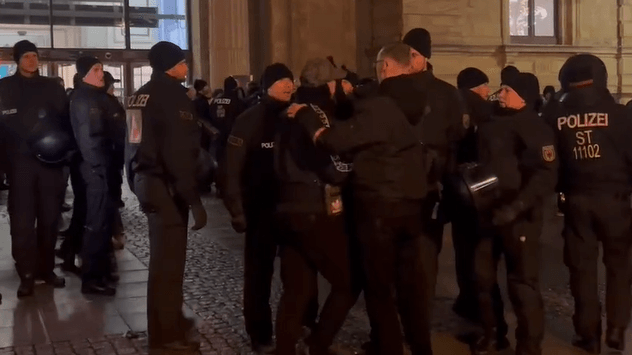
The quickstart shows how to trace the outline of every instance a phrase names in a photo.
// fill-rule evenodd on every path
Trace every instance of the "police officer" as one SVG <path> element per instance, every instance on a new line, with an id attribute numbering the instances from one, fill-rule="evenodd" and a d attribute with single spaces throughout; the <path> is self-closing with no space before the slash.
<path id="1" fill-rule="evenodd" d="M 463 137 L 469 125 L 468 116 L 464 114 L 464 108 L 457 89 L 453 86 L 435 77 L 427 62 L 431 57 L 431 37 L 428 31 L 422 28 L 416 28 L 411 30 L 403 37 L 402 42 L 411 47 L 412 58 L 411 63 L 411 70 L 410 83 L 407 87 L 419 87 L 417 98 L 413 95 L 406 100 L 410 103 L 416 100 L 425 102 L 427 109 L 423 109 L 419 115 L 419 124 L 415 125 L 416 134 L 425 147 L 428 157 L 429 172 L 428 176 L 429 192 L 424 201 L 424 209 L 423 216 L 425 233 L 437 242 L 440 251 L 442 241 L 444 224 L 448 222 L 445 203 L 441 203 L 442 185 L 448 173 L 455 169 L 458 143 Z"/>
<path id="2" fill-rule="evenodd" d="M 319 322 L 306 340 L 310 354 L 319 355 L 331 354 L 328 349 L 342 325 L 350 308 L 354 305 L 360 290 L 350 259 L 349 239 L 345 233 L 345 222 L 343 214 L 342 186 L 353 166 L 344 162 L 337 156 L 331 156 L 321 148 L 314 145 L 310 138 L 295 121 L 282 120 L 279 124 L 278 132 L 275 142 L 275 167 L 279 181 L 279 198 L 277 208 L 280 223 L 281 269 L 283 291 L 277 316 L 277 355 L 296 355 L 296 344 L 300 336 L 303 319 L 317 290 L 317 274 L 321 273 L 331 284 L 331 291 L 320 315 Z M 296 93 L 298 102 L 308 104 L 309 109 L 300 113 L 306 115 L 313 115 L 329 126 L 335 124 L 336 107 L 346 102 L 346 95 L 353 90 L 351 84 L 343 80 L 347 74 L 344 70 L 336 68 L 325 58 L 315 58 L 307 62 L 301 74 L 301 84 Z"/>
<path id="3" fill-rule="evenodd" d="M 544 316 L 543 303 L 538 283 L 539 267 L 539 240 L 543 225 L 542 218 L 543 200 L 554 192 L 557 169 L 553 132 L 536 113 L 533 105 L 539 96 L 538 80 L 532 73 L 520 73 L 512 78 L 503 86 L 499 95 L 500 106 L 512 113 L 506 116 L 497 117 L 479 126 L 479 159 L 481 164 L 498 178 L 497 197 L 493 202 L 493 207 L 490 212 L 482 211 L 481 222 L 481 236 L 475 250 L 474 269 L 484 334 L 472 344 L 472 354 L 484 354 L 507 348 L 509 344 L 506 338 L 507 329 L 502 310 L 494 306 L 493 293 L 497 278 L 497 265 L 500 252 L 504 253 L 506 262 L 508 290 L 518 320 L 516 353 L 522 355 L 538 355 L 542 353 L 541 344 L 544 333 Z"/>
<path id="4" fill-rule="evenodd" d="M 113 123 L 108 114 L 105 98 L 103 66 L 97 58 L 88 56 L 78 58 L 76 64 L 77 71 L 82 81 L 73 95 L 70 106 L 71 123 L 81 156 L 79 167 L 80 176 L 85 187 L 86 211 L 81 250 L 82 260 L 82 292 L 91 294 L 114 295 L 116 290 L 108 284 L 112 270 L 110 261 L 112 229 L 116 204 L 111 188 L 111 181 L 114 158 Z"/>
<path id="5" fill-rule="evenodd" d="M 221 187 L 224 203 L 231 215 L 233 229 L 239 233 L 245 232 L 244 316 L 253 351 L 262 353 L 271 352 L 274 348 L 272 341 L 272 317 L 269 303 L 274 265 L 278 244 L 276 227 L 274 220 L 278 186 L 274 169 L 274 146 L 277 124 L 281 114 L 290 104 L 290 99 L 294 88 L 292 72 L 283 64 L 275 63 L 266 68 L 263 75 L 263 87 L 265 94 L 260 103 L 248 110 L 238 117 L 228 138 L 222 173 Z"/>
<path id="6" fill-rule="evenodd" d="M 348 154 L 354 165 L 352 181 L 355 204 L 357 234 L 363 249 L 363 264 L 366 277 L 365 294 L 369 316 L 373 327 L 374 349 L 381 355 L 403 355 L 403 341 L 396 299 L 399 305 L 399 313 L 406 337 L 413 354 L 432 354 L 430 339 L 430 326 L 431 300 L 434 295 L 437 247 L 435 241 L 425 235 L 420 217 L 427 190 L 425 175 L 426 171 L 424 149 L 413 129 L 413 123 L 418 123 L 425 106 L 411 105 L 403 112 L 397 102 L 408 93 L 390 85 L 391 80 L 410 72 L 410 47 L 398 43 L 383 48 L 378 55 L 376 70 L 381 83 L 379 95 L 355 101 L 353 115 L 349 119 L 327 128 L 317 116 L 301 114 L 307 107 L 300 108 L 295 117 L 317 145 L 337 154 Z M 289 109 L 289 116 L 297 110 L 297 105 Z"/>
<path id="7" fill-rule="evenodd" d="M 218 164 L 222 166 L 225 155 L 225 151 L 228 139 L 235 121 L 238 116 L 245 111 L 246 106 L 242 99 L 238 96 L 238 82 L 231 76 L 224 79 L 224 92 L 219 96 L 213 99 L 210 106 L 210 110 L 211 124 L 219 130 L 219 136 L 215 143 L 215 153 Z"/>
<path id="8" fill-rule="evenodd" d="M 199 146 L 199 128 L 194 117 L 194 106 L 180 83 L 185 80 L 188 69 L 183 51 L 175 44 L 163 41 L 156 44 L 150 49 L 148 58 L 153 71 L 150 81 L 129 98 L 127 109 L 126 164 L 130 186 L 138 199 L 142 210 L 148 218 L 150 249 L 148 288 L 148 340 L 150 351 L 163 349 L 172 350 L 198 350 L 199 342 L 193 339 L 194 322 L 184 316 L 182 310 L 183 300 L 182 289 L 186 256 L 188 216 L 190 207 L 195 223 L 192 230 L 198 230 L 206 225 L 207 216 L 199 195 L 195 179 L 196 163 Z"/>
<path id="9" fill-rule="evenodd" d="M 451 198 L 451 211 L 450 215 L 452 223 L 452 236 L 455 254 L 456 274 L 460 292 L 453 306 L 453 311 L 463 318 L 478 322 L 478 300 L 473 278 L 473 265 L 474 249 L 478 236 L 478 218 L 475 208 L 459 203 L 458 199 Z M 490 120 L 493 110 L 492 104 L 488 100 L 490 92 L 488 76 L 477 68 L 470 67 L 461 71 L 457 77 L 457 85 L 466 107 L 466 111 L 468 116 L 469 126 L 463 139 L 459 142 L 456 159 L 458 164 L 474 163 L 478 161 L 477 146 L 477 126 Z"/>
<path id="10" fill-rule="evenodd" d="M 68 103 L 62 87 L 55 80 L 38 75 L 38 51 L 35 45 L 26 39 L 15 44 L 12 55 L 18 66 L 15 74 L 0 80 L 0 122 L 2 126 L 2 137 L 8 164 L 9 189 L 8 208 L 10 219 L 12 242 L 12 252 L 21 281 L 17 294 L 19 298 L 33 294 L 35 279 L 40 279 L 56 287 L 65 287 L 65 280 L 54 274 L 55 260 L 54 251 L 65 186 L 63 167 L 59 164 L 47 164 L 36 158 L 36 154 L 49 154 L 60 153 L 60 161 L 70 147 L 63 147 L 58 151 L 47 151 L 45 144 L 49 142 L 47 135 L 58 128 L 70 133 L 68 121 Z M 45 149 L 39 152 L 38 147 Z"/>
<path id="11" fill-rule="evenodd" d="M 630 194 L 632 190 L 632 146 L 629 136 L 632 124 L 624 106 L 616 103 L 600 78 L 607 76 L 606 67 L 599 59 L 591 55 L 593 61 L 597 60 L 602 64 L 597 68 L 593 68 L 589 59 L 573 57 L 568 60 L 561 84 L 567 90 L 560 103 L 560 110 L 554 120 L 561 166 L 559 188 L 565 197 L 564 210 L 564 260 L 569 269 L 571 291 L 575 301 L 574 325 L 577 336 L 573 344 L 592 354 L 599 354 L 601 349 L 601 311 L 598 288 L 597 262 L 599 240 L 603 245 L 603 259 L 606 269 L 606 312 L 607 320 L 606 345 L 612 349 L 623 351 L 625 346 L 625 332 L 630 321 L 631 301 L 630 284 L 632 277 L 629 264 L 630 258 L 632 215 L 630 204 Z"/>

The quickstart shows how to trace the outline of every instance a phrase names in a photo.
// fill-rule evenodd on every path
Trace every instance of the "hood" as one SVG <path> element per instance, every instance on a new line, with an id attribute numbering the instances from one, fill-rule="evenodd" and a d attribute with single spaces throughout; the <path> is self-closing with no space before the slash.
<path id="1" fill-rule="evenodd" d="M 383 80 L 379 89 L 380 94 L 387 96 L 393 99 L 408 119 L 411 124 L 416 125 L 427 111 L 428 102 L 427 97 L 427 90 L 429 89 L 431 81 L 434 77 L 432 73 L 428 71 L 418 73 L 398 76 Z"/>

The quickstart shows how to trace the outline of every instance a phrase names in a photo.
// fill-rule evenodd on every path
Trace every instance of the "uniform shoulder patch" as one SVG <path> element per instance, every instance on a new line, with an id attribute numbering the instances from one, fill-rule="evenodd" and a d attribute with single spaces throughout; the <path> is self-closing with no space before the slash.
<path id="1" fill-rule="evenodd" d="M 548 145 L 542 147 L 542 154 L 544 161 L 549 162 L 553 162 L 556 158 L 555 149 L 554 145 Z"/>
<path id="2" fill-rule="evenodd" d="M 179 111 L 180 118 L 184 120 L 189 120 L 190 122 L 194 118 L 192 113 L 188 111 Z"/>
<path id="3" fill-rule="evenodd" d="M 240 147 L 243 146 L 244 141 L 240 138 L 233 135 L 230 135 L 228 138 L 228 143 L 234 146 Z"/>
<path id="4" fill-rule="evenodd" d="M 126 111 L 127 131 L 127 138 L 129 143 L 134 144 L 140 144 L 142 141 L 142 111 L 139 109 L 129 109 Z"/>

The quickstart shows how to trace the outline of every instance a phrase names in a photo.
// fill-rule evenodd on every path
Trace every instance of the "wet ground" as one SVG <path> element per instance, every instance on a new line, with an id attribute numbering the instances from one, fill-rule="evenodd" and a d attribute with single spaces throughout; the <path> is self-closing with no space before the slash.
<path id="1" fill-rule="evenodd" d="M 67 285 L 65 289 L 53 289 L 45 285 L 36 286 L 35 297 L 18 301 L 15 295 L 19 280 L 14 268 L 11 252 L 8 219 L 5 206 L 6 192 L 1 194 L 0 225 L 0 292 L 3 296 L 0 312 L 0 354 L 36 355 L 68 355 L 72 354 L 93 355 L 126 355 L 146 353 L 145 342 L 146 320 L 146 287 L 148 256 L 146 220 L 138 208 L 136 199 L 126 190 L 122 212 L 127 238 L 126 248 L 118 253 L 121 280 L 116 297 L 83 296 L 80 291 L 80 279 L 72 274 L 66 275 Z M 186 313 L 196 317 L 202 338 L 201 354 L 250 354 L 243 323 L 241 299 L 243 263 L 242 258 L 243 236 L 232 232 L 227 213 L 218 199 L 209 194 L 204 200 L 209 216 L 208 226 L 190 235 L 184 291 Z M 570 345 L 573 334 L 571 319 L 573 303 L 568 286 L 568 272 L 562 261 L 561 220 L 550 206 L 542 242 L 541 285 L 547 312 L 547 332 L 544 345 L 544 354 L 553 355 L 584 354 Z M 466 346 L 456 340 L 455 335 L 473 327 L 452 314 L 451 306 L 458 291 L 454 274 L 454 257 L 449 227 L 445 230 L 443 251 L 440 256 L 440 271 L 435 303 L 433 346 L 437 355 L 460 355 L 470 354 Z M 337 340 L 340 348 L 359 351 L 359 345 L 366 341 L 369 328 L 361 299 L 349 316 Z M 277 304 L 280 292 L 280 282 L 277 274 L 274 281 L 272 304 Z M 508 306 L 506 318 L 514 331 L 515 317 Z M 327 283 L 322 281 L 321 297 L 327 294 Z M 64 214 L 65 224 L 70 217 L 70 212 Z M 632 336 L 628 332 L 628 343 L 632 344 Z M 599 269 L 603 280 L 603 268 Z M 632 354 L 631 348 L 624 354 Z"/>

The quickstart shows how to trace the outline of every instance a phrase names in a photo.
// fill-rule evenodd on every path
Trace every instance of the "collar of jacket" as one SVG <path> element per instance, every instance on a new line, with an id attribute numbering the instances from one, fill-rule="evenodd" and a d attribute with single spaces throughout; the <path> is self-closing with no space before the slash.
<path id="1" fill-rule="evenodd" d="M 158 72 L 154 70 L 151 76 L 151 80 L 154 80 L 163 83 L 167 85 L 176 86 L 183 88 L 184 92 L 186 93 L 188 89 L 182 85 L 183 81 L 175 78 L 163 72 Z"/>
<path id="2" fill-rule="evenodd" d="M 385 79 L 380 83 L 379 94 L 392 98 L 407 117 L 410 123 L 414 125 L 418 123 L 427 111 L 427 107 L 429 103 L 427 99 L 428 95 L 428 91 L 432 89 L 430 86 L 430 80 L 435 77 L 428 71 L 419 73 L 402 75 Z"/>
<path id="3" fill-rule="evenodd" d="M 328 114 L 332 114 L 335 110 L 335 104 L 332 98 L 331 99 L 331 94 L 327 85 L 316 87 L 308 87 L 302 86 L 297 89 L 296 94 L 296 102 L 302 104 L 312 104 L 316 105 Z"/>
<path id="4" fill-rule="evenodd" d="M 265 107 L 266 111 L 276 115 L 280 113 L 284 110 L 289 107 L 291 103 L 289 102 L 284 102 L 276 100 L 269 96 L 267 95 L 263 95 L 265 96 L 261 99 L 260 104 L 261 104 Z"/>
<path id="5" fill-rule="evenodd" d="M 78 88 L 86 90 L 89 90 L 102 93 L 106 93 L 105 88 L 103 87 L 97 87 L 90 84 L 86 83 L 82 81 L 79 85 Z"/>
<path id="6" fill-rule="evenodd" d="M 572 89 L 560 98 L 560 101 L 564 106 L 569 108 L 574 107 L 584 107 L 594 105 L 598 103 L 614 103 L 616 102 L 614 98 L 606 88 L 601 88 L 593 85 L 586 87 Z"/>

